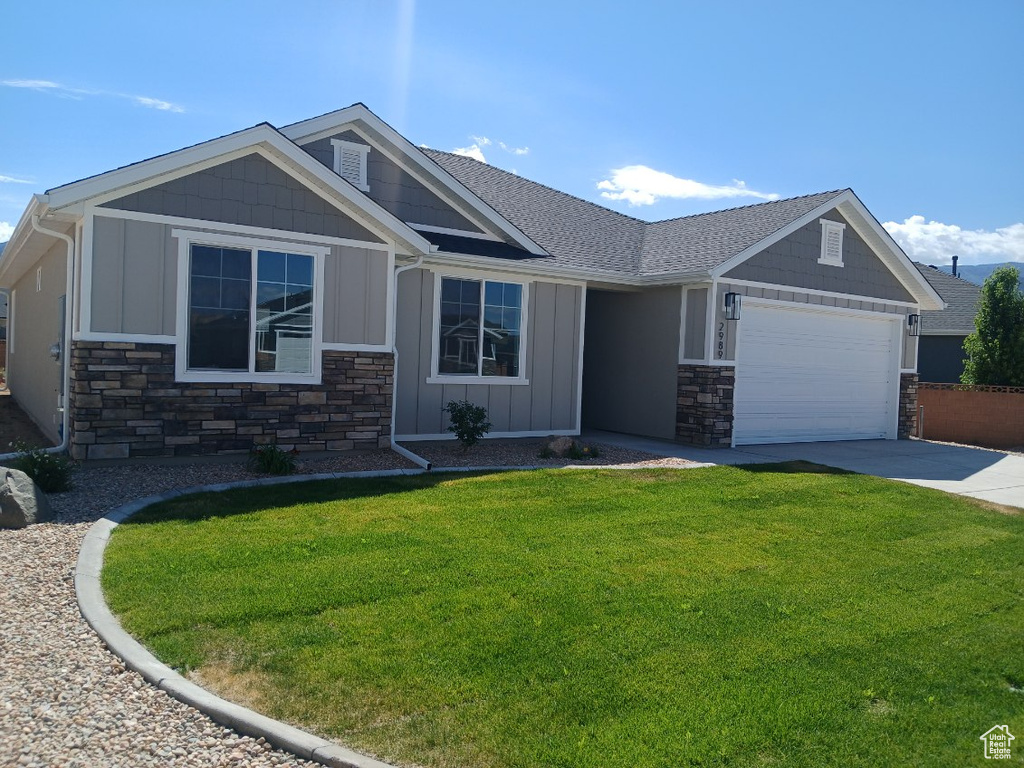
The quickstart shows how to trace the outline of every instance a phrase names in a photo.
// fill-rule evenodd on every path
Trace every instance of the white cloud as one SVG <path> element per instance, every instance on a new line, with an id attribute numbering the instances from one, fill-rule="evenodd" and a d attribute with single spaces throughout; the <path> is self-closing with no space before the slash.
<path id="1" fill-rule="evenodd" d="M 1017 223 L 991 231 L 983 230 L 965 230 L 958 226 L 934 221 L 926 221 L 922 215 L 914 215 L 899 223 L 890 221 L 883 223 L 884 227 L 912 259 L 932 263 L 949 263 L 953 255 L 960 255 L 962 263 L 982 263 L 998 261 L 1024 261 L 1024 223 Z"/>
<path id="2" fill-rule="evenodd" d="M 469 157 L 483 163 L 488 163 L 480 147 L 479 143 L 473 143 L 470 147 L 458 148 L 452 150 L 453 154 Z"/>
<path id="3" fill-rule="evenodd" d="M 9 176 L 4 175 L 0 174 L 0 183 L 10 183 L 25 184 L 29 184 L 33 183 L 32 181 Z"/>
<path id="4" fill-rule="evenodd" d="M 51 93 L 59 97 L 79 100 L 86 96 L 101 96 L 125 99 L 131 101 L 137 105 L 162 111 L 181 113 L 185 111 L 183 107 L 177 104 L 156 98 L 110 91 L 76 88 L 66 86 L 56 82 L 45 80 L 0 80 L 0 85 L 16 88 L 24 88 Z"/>
<path id="5" fill-rule="evenodd" d="M 489 146 L 493 143 L 488 137 L 478 136 L 471 136 L 470 137 L 474 142 L 480 146 Z"/>
<path id="6" fill-rule="evenodd" d="M 5 242 L 9 240 L 14 230 L 14 226 L 8 222 L 0 221 L 0 242 Z"/>
<path id="7" fill-rule="evenodd" d="M 181 113 L 185 111 L 183 107 L 167 101 L 141 96 L 136 96 L 132 97 L 136 103 L 142 106 L 148 107 L 163 111 L 168 111 L 177 113 Z"/>
<path id="8" fill-rule="evenodd" d="M 598 183 L 597 188 L 601 190 L 601 197 L 611 200 L 626 200 L 631 206 L 651 205 L 664 198 L 712 200 L 730 198 L 751 197 L 766 200 L 776 200 L 780 195 L 773 193 L 763 193 L 747 188 L 743 181 L 733 180 L 732 186 L 717 186 L 679 177 L 641 165 L 634 165 L 612 170 L 610 178 Z"/>
<path id="9" fill-rule="evenodd" d="M 520 156 L 525 155 L 529 153 L 529 147 L 524 147 L 518 148 L 509 146 L 503 142 L 499 141 L 498 143 L 501 149 L 514 155 Z"/>
<path id="10" fill-rule="evenodd" d="M 0 81 L 0 84 L 10 87 L 21 88 L 26 88 L 38 90 L 55 89 L 59 89 L 62 87 L 55 82 L 43 80 L 19 80 L 8 80 Z"/>

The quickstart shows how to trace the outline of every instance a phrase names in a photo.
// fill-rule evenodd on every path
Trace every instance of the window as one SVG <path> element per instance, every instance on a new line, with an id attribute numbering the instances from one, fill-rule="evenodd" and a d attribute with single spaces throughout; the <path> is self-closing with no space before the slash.
<path id="1" fill-rule="evenodd" d="M 843 234 L 846 224 L 825 219 L 818 220 L 822 226 L 821 245 L 821 252 L 818 263 L 827 265 L 843 267 Z"/>
<path id="2" fill-rule="evenodd" d="M 334 149 L 334 161 L 333 170 L 360 190 L 368 192 L 369 188 L 367 181 L 367 156 L 370 150 L 368 145 L 361 144 L 332 138 L 332 145 Z"/>
<path id="3" fill-rule="evenodd" d="M 183 273 L 188 275 L 183 300 L 184 327 L 179 326 L 178 375 L 183 380 L 237 381 L 254 380 L 305 382 L 319 381 L 317 330 L 320 318 L 315 305 L 316 281 L 325 249 L 177 231 L 173 234 L 182 239 Z"/>
<path id="4" fill-rule="evenodd" d="M 439 309 L 436 327 L 436 377 L 468 377 L 485 378 L 494 382 L 523 383 L 523 315 L 525 287 L 521 284 L 468 278 L 442 277 L 439 281 Z"/>

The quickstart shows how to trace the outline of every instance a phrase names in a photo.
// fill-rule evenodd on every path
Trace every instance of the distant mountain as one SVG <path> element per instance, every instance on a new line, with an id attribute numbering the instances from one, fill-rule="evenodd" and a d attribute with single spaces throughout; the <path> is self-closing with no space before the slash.
<path id="1" fill-rule="evenodd" d="M 964 265 L 962 264 L 958 266 L 958 276 L 967 281 L 980 285 L 999 267 L 1008 266 L 1016 267 L 1021 274 L 1021 287 L 1024 291 L 1024 263 L 1018 262 L 1005 262 L 1003 263 L 997 263 L 973 265 Z M 939 265 L 938 268 L 947 273 L 951 271 L 950 265 Z"/>

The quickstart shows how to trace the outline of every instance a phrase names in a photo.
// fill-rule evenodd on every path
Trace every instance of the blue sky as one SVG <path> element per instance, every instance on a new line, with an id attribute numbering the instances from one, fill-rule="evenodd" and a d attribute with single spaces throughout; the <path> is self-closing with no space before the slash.
<path id="1" fill-rule="evenodd" d="M 418 145 L 469 152 L 500 167 L 640 218 L 654 220 L 850 186 L 914 258 L 944 264 L 956 252 L 966 264 L 1024 258 L 1024 1 L 988 0 L 970 6 L 944 0 L 858 3 L 708 2 L 473 3 L 417 0 L 350 2 L 66 2 L 58 0 L 44 7 L 13 3 L 4 12 L 0 76 L 0 241 L 6 238 L 32 193 L 265 121 L 279 126 L 361 101 Z"/>

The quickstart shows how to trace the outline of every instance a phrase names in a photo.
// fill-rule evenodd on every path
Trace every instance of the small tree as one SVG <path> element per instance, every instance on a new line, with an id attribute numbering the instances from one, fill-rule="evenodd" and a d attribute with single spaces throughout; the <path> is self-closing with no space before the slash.
<path id="1" fill-rule="evenodd" d="M 485 408 L 475 405 L 467 400 L 457 401 L 452 400 L 442 410 L 448 414 L 451 422 L 447 430 L 454 433 L 463 446 L 463 450 L 467 450 L 481 439 L 493 425 L 486 419 L 488 415 Z"/>
<path id="2" fill-rule="evenodd" d="M 1000 267 L 986 279 L 982 289 L 979 310 L 975 319 L 976 330 L 965 339 L 964 349 L 967 354 L 964 373 L 961 378 L 962 383 L 974 385 L 1024 386 L 1024 295 L 1020 288 L 1018 270 L 1014 267 Z"/>

